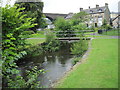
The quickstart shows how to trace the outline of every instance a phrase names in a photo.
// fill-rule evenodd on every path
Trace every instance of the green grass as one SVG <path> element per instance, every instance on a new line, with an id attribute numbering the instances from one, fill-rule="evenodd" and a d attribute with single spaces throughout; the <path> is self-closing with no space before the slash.
<path id="1" fill-rule="evenodd" d="M 35 45 L 45 42 L 45 39 L 28 39 L 25 41 L 29 44 Z"/>
<path id="2" fill-rule="evenodd" d="M 66 76 L 62 79 L 60 81 L 55 87 L 60 88 L 117 88 L 118 86 L 118 40 L 116 39 L 94 39 L 92 42 L 92 49 L 86 61 L 81 64 L 80 64 L 72 71 Z"/>
<path id="3" fill-rule="evenodd" d="M 33 34 L 29 38 L 33 38 L 33 39 L 28 39 L 26 41 L 28 44 L 36 45 L 45 42 L 45 35 L 44 34 L 36 33 L 36 34 Z M 43 39 L 36 39 L 36 38 L 43 38 Z M 35 39 L 34 39 L 35 38 Z"/>
<path id="4" fill-rule="evenodd" d="M 103 32 L 103 35 L 116 36 L 118 36 L 118 30 L 109 30 L 111 31 Z M 120 30 L 119 33 L 120 35 Z"/>
<path id="5" fill-rule="evenodd" d="M 45 35 L 43 34 L 35 33 L 37 34 L 32 34 L 30 38 L 45 38 Z"/>

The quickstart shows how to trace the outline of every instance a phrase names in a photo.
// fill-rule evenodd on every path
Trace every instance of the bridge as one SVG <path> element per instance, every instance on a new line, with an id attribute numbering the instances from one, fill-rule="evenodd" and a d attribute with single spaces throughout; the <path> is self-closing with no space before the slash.
<path id="1" fill-rule="evenodd" d="M 66 38 L 56 38 L 56 40 L 65 41 L 71 41 L 76 40 L 74 41 L 79 40 L 91 40 L 91 38 L 89 37 L 82 37 L 84 38 L 76 37 L 70 37 Z"/>
<path id="2" fill-rule="evenodd" d="M 69 15 L 68 14 L 64 14 L 54 13 L 43 13 L 44 15 L 52 21 L 58 18 L 58 17 L 62 17 L 65 18 Z"/>

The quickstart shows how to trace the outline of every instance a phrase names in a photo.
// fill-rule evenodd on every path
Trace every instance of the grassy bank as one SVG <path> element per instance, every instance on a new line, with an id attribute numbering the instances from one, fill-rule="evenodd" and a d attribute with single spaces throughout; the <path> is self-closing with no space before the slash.
<path id="1" fill-rule="evenodd" d="M 117 88 L 118 86 L 118 40 L 116 39 L 94 39 L 92 42 L 92 49 L 86 61 L 81 64 L 80 64 L 64 78 L 61 81 L 60 79 L 60 83 L 54 87 L 61 88 Z"/>
<path id="2" fill-rule="evenodd" d="M 45 42 L 45 39 L 27 39 L 26 41 L 28 44 L 35 45 Z"/>
<path id="3" fill-rule="evenodd" d="M 45 42 L 46 35 L 45 37 L 44 32 L 43 34 L 39 33 L 35 33 L 37 34 L 33 34 L 28 38 L 32 38 L 33 39 L 28 39 L 25 41 L 29 44 L 35 45 Z M 37 40 L 37 38 L 38 38 L 38 39 Z"/>
<path id="4" fill-rule="evenodd" d="M 105 32 L 101 33 L 104 35 L 112 36 L 116 36 L 120 35 L 120 30 L 119 30 L 115 29 L 117 30 L 112 30 Z"/>

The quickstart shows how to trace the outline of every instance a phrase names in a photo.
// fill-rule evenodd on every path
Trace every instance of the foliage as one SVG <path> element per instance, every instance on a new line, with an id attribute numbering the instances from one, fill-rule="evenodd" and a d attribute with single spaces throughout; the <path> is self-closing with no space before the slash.
<path id="1" fill-rule="evenodd" d="M 52 39 L 54 40 L 52 40 L 48 43 L 47 43 L 44 45 L 42 47 L 45 52 L 47 51 L 48 53 L 48 51 L 51 52 L 59 50 L 60 46 L 60 41 L 58 40 Z"/>
<path id="2" fill-rule="evenodd" d="M 85 40 L 81 40 L 78 42 L 74 43 L 71 49 L 73 55 L 74 54 L 78 56 L 84 55 L 82 54 L 87 50 L 88 46 L 87 41 Z"/>
<path id="3" fill-rule="evenodd" d="M 88 14 L 86 12 L 82 11 L 80 12 L 75 14 L 72 19 L 75 19 L 77 22 L 79 19 L 79 22 L 84 22 L 88 20 L 88 15 L 87 17 Z"/>
<path id="4" fill-rule="evenodd" d="M 73 33 L 74 35 L 73 29 L 72 31 L 71 26 L 72 26 L 69 20 L 65 20 L 64 18 L 57 18 L 57 20 L 55 22 L 55 30 L 57 31 L 56 35 L 57 33 L 57 37 L 67 37 L 72 36 L 70 37 L 74 36 Z"/>
<path id="5" fill-rule="evenodd" d="M 49 43 L 56 38 L 55 37 L 55 36 L 53 32 L 49 30 L 46 30 L 46 42 Z"/>
<path id="6" fill-rule="evenodd" d="M 97 28 L 94 28 L 95 33 L 96 32 L 100 29 L 96 27 Z"/>
<path id="7" fill-rule="evenodd" d="M 21 33 L 22 37 L 23 35 L 25 39 L 26 38 L 31 37 L 29 36 L 35 33 L 32 31 L 24 31 Z"/>
<path id="8" fill-rule="evenodd" d="M 53 32 L 49 30 L 47 30 L 46 35 L 46 45 L 42 46 L 45 52 L 46 51 L 55 51 L 59 49 L 60 45 L 60 41 L 56 40 L 55 41 L 55 36 Z"/>
<path id="9" fill-rule="evenodd" d="M 31 70 L 27 70 L 26 73 L 27 71 L 26 75 L 26 79 L 28 80 L 26 80 L 21 76 L 19 75 L 15 77 L 17 78 L 9 77 L 10 76 L 7 77 L 8 81 L 8 86 L 11 88 L 40 88 L 40 81 L 37 81 L 37 79 L 40 73 L 44 73 L 44 70 L 38 70 L 37 66 L 36 66 Z"/>
<path id="10" fill-rule="evenodd" d="M 38 34 L 44 34 L 44 31 L 37 31 Z"/>
<path id="11" fill-rule="evenodd" d="M 108 24 L 105 18 L 103 21 L 103 23 L 101 27 L 102 29 L 107 30 L 112 29 L 111 25 Z"/>
<path id="12" fill-rule="evenodd" d="M 81 57 L 77 57 L 72 60 L 72 64 L 74 65 L 78 62 L 80 61 Z"/>
<path id="13" fill-rule="evenodd" d="M 87 28 L 86 24 L 82 23 L 78 23 L 80 24 L 73 26 L 73 28 L 75 31 L 86 30 Z"/>
<path id="14" fill-rule="evenodd" d="M 57 37 L 72 37 L 77 36 L 74 34 L 78 34 L 73 31 L 79 31 L 85 29 L 87 29 L 87 27 L 85 23 L 86 20 L 87 22 L 88 18 L 87 19 L 88 15 L 87 17 L 88 14 L 84 12 L 80 12 L 78 13 L 77 13 L 70 19 L 65 20 L 64 18 L 57 18 L 57 20 L 55 22 L 55 29 L 57 32 Z"/>
<path id="15" fill-rule="evenodd" d="M 46 23 L 44 19 L 45 17 L 42 12 L 43 8 L 43 2 L 20 2 L 16 3 L 20 5 L 19 6 L 18 8 L 23 8 L 24 6 L 25 9 L 21 11 L 25 13 L 23 14 L 27 14 L 27 17 L 30 18 L 36 18 L 33 22 L 33 23 L 37 23 L 38 24 L 34 27 L 30 29 L 34 31 L 34 32 L 38 32 L 35 30 L 38 28 L 45 28 L 47 24 Z"/>
<path id="16" fill-rule="evenodd" d="M 21 58 L 25 55 L 27 54 L 25 50 L 24 49 L 25 44 L 26 46 L 25 42 L 26 34 L 23 34 L 23 32 L 29 28 L 31 28 L 35 26 L 37 24 L 32 24 L 32 22 L 36 19 L 32 18 L 34 19 L 28 18 L 26 18 L 27 15 L 22 13 L 21 10 L 24 10 L 24 8 L 18 8 L 17 10 L 17 6 L 9 7 L 11 6 L 7 6 L 2 8 L 2 23 L 3 27 L 2 32 L 3 32 L 2 37 L 2 74 L 3 78 L 7 81 L 7 86 L 10 88 L 14 87 L 17 88 L 23 87 L 21 88 L 25 87 L 23 86 L 27 87 L 26 81 L 24 80 L 22 76 L 18 76 L 20 72 L 17 68 L 19 67 L 16 65 L 16 61 Z M 34 74 L 36 74 L 35 72 Z"/>
<path id="17" fill-rule="evenodd" d="M 26 35 L 30 35 L 35 33 L 32 31 L 25 31 L 21 34 Z"/>

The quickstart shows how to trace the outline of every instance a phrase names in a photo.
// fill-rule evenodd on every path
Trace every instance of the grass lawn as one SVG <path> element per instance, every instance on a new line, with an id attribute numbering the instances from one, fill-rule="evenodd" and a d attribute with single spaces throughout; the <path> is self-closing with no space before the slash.
<path id="1" fill-rule="evenodd" d="M 55 88 L 118 88 L 118 39 L 96 39 L 92 40 L 92 50 L 91 50 L 89 55 L 87 59 L 81 64 L 77 65 L 77 67 L 62 79 L 58 82 L 60 83 L 56 85 Z"/>
<path id="2" fill-rule="evenodd" d="M 45 42 L 45 39 L 28 39 L 25 41 L 29 44 L 35 45 Z"/>
<path id="3" fill-rule="evenodd" d="M 37 34 L 32 34 L 30 38 L 45 38 L 45 35 L 43 34 L 35 33 Z"/>
<path id="4" fill-rule="evenodd" d="M 33 39 L 28 39 L 26 41 L 28 44 L 36 45 L 45 42 L 45 38 L 46 36 L 44 34 L 36 33 L 36 34 L 33 34 L 29 38 L 33 38 Z M 43 38 L 43 39 L 36 39 L 36 38 Z M 35 38 L 35 39 L 34 38 Z"/>
<path id="5" fill-rule="evenodd" d="M 103 32 L 103 35 L 116 36 L 120 35 L 120 30 L 118 35 L 118 30 L 109 30 L 111 31 Z"/>

